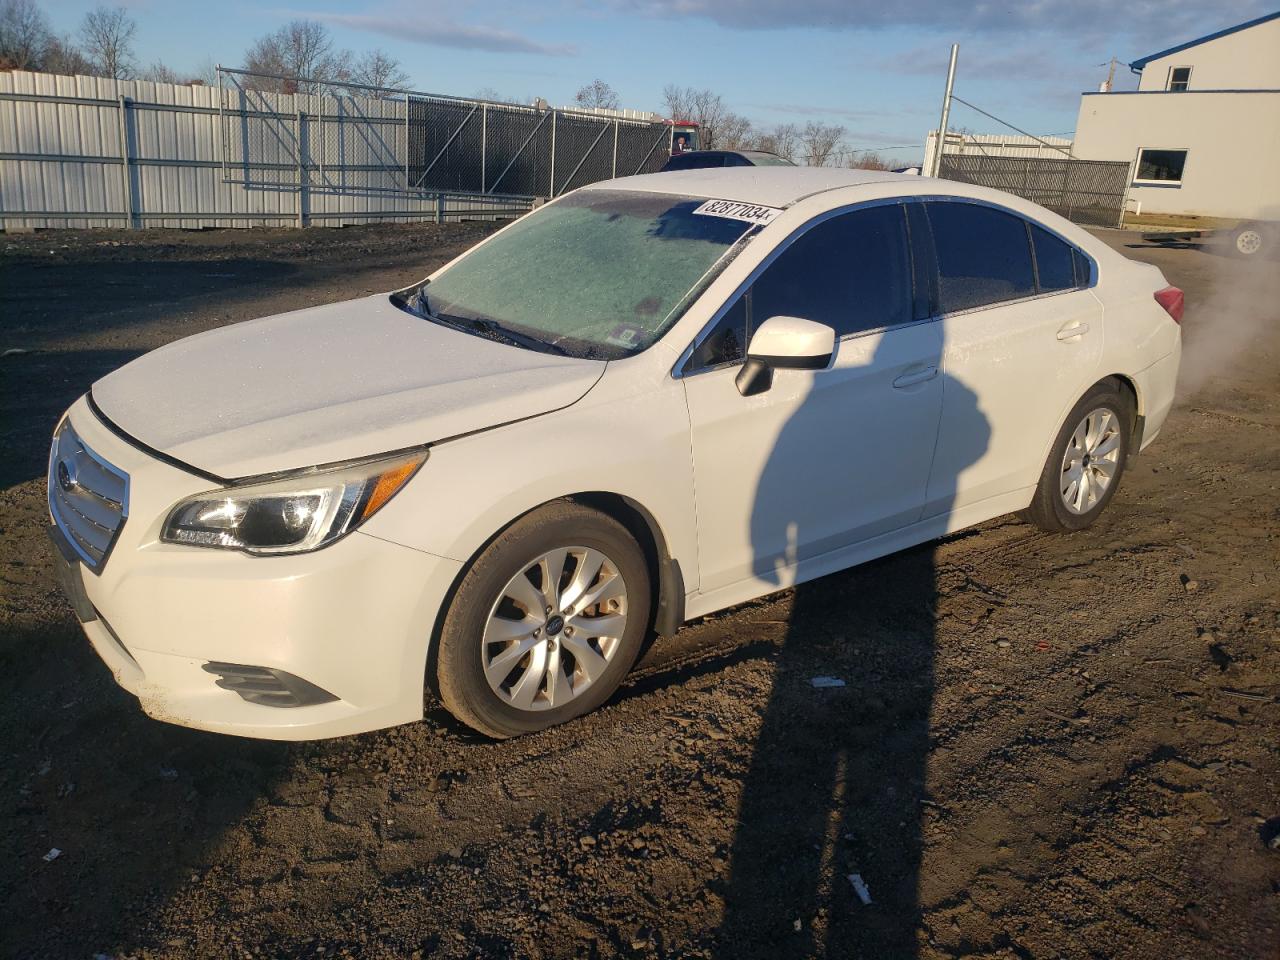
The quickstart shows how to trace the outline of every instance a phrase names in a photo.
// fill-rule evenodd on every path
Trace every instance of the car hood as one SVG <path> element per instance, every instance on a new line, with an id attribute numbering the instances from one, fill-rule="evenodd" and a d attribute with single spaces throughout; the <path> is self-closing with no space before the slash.
<path id="1" fill-rule="evenodd" d="M 553 411 L 580 400 L 601 376 L 606 363 L 535 352 L 451 329 L 398 309 L 385 294 L 232 325 L 178 341 L 149 353 L 93 384 L 91 396 L 99 411 L 125 433 L 156 451 L 218 477 L 237 478 L 369 456 L 448 438 Z"/>

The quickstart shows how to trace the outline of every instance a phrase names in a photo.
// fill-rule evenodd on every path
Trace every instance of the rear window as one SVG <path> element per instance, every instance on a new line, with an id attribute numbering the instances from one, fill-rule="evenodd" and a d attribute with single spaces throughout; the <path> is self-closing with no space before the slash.
<path id="1" fill-rule="evenodd" d="M 989 207 L 964 202 L 928 202 L 927 209 L 935 246 L 942 313 L 949 313 L 1034 295 L 1036 291 L 1035 275 L 1025 221 L 1018 217 Z"/>
<path id="2" fill-rule="evenodd" d="M 698 169 L 719 168 L 725 166 L 725 156 L 720 154 L 705 154 L 691 153 L 672 157 L 663 167 L 663 172 Z"/>

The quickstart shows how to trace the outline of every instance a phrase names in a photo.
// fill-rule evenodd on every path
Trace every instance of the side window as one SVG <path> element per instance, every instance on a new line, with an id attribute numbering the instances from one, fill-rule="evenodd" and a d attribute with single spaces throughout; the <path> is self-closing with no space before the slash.
<path id="1" fill-rule="evenodd" d="M 1086 257 L 1079 251 L 1072 247 L 1072 256 L 1075 269 L 1075 276 L 1077 285 L 1083 287 L 1087 287 L 1092 280 L 1090 263 Z"/>
<path id="2" fill-rule="evenodd" d="M 1018 217 L 989 207 L 963 202 L 928 202 L 927 207 L 935 245 L 942 313 L 953 312 L 1033 295 L 1036 291 L 1033 265 L 1025 221 Z"/>
<path id="3" fill-rule="evenodd" d="M 752 291 L 750 323 L 754 328 L 775 315 L 796 316 L 830 325 L 841 336 L 911 321 L 913 313 L 912 273 L 902 205 L 890 204 L 845 213 L 815 226 L 790 245 L 755 282 Z"/>
<path id="4" fill-rule="evenodd" d="M 1031 224 L 1030 227 L 1035 257 L 1039 290 L 1043 292 L 1071 289 L 1079 285 L 1076 279 L 1073 248 L 1037 225 Z"/>
<path id="5" fill-rule="evenodd" d="M 745 292 L 720 319 L 712 331 L 698 346 L 691 355 L 684 368 L 686 372 L 744 360 L 748 339 L 747 316 L 747 296 Z"/>

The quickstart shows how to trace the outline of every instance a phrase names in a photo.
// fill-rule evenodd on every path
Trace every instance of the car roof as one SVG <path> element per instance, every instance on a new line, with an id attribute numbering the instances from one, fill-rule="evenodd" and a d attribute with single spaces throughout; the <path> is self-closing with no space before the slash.
<path id="1" fill-rule="evenodd" d="M 615 189 L 729 200 L 781 208 L 818 193 L 846 187 L 900 180 L 919 184 L 921 177 L 877 171 L 818 167 L 750 166 L 663 172 L 598 182 L 583 189 Z"/>

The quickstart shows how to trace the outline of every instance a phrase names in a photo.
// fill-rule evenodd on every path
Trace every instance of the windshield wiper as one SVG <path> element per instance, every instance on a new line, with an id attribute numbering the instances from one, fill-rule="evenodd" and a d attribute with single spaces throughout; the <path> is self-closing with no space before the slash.
<path id="1" fill-rule="evenodd" d="M 426 293 L 427 282 L 423 284 L 404 301 L 404 306 L 421 316 L 446 326 L 494 340 L 542 352 L 548 352 L 563 356 L 570 356 L 569 352 L 557 343 L 546 341 L 511 329 L 492 319 L 483 317 L 468 317 L 432 311 Z"/>
<path id="2" fill-rule="evenodd" d="M 566 357 L 569 353 L 558 345 L 511 329 L 492 319 L 481 317 L 465 317 L 449 314 L 438 314 L 427 312 L 429 317 L 452 327 L 513 345 L 544 352 L 549 352 Z"/>

